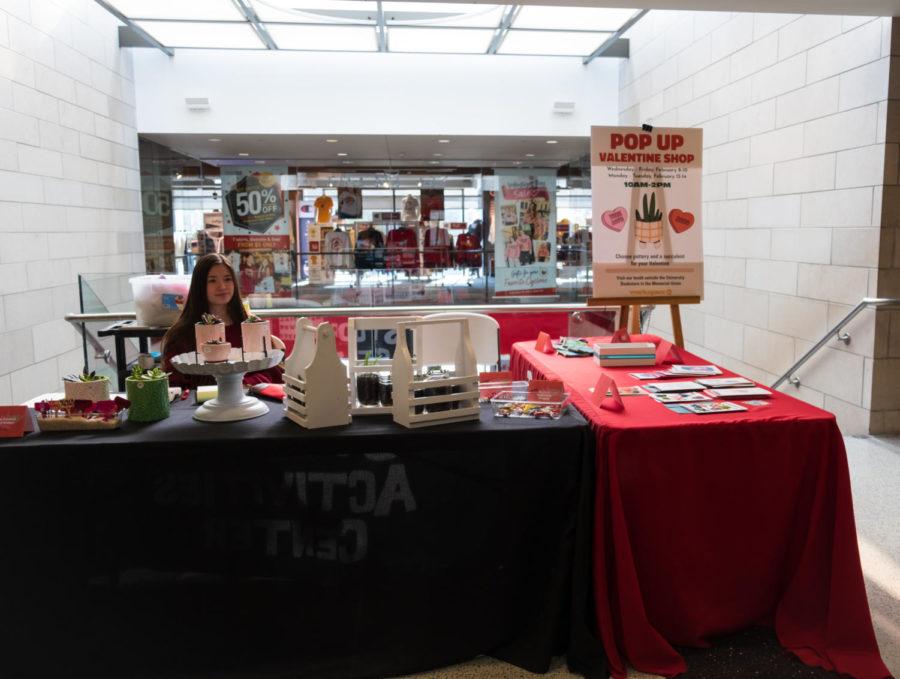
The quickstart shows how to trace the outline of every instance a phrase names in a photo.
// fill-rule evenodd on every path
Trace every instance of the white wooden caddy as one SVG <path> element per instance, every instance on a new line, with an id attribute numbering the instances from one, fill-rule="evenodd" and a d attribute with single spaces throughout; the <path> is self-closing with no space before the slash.
<path id="1" fill-rule="evenodd" d="M 475 353 L 470 337 L 468 319 L 407 320 L 397 323 L 397 342 L 392 364 L 393 402 L 392 410 L 394 421 L 408 428 L 479 419 L 481 410 L 478 402 L 479 388 Z M 436 380 L 415 380 L 416 366 L 407 344 L 406 329 L 412 329 L 414 338 L 418 338 L 422 333 L 416 331 L 424 326 L 447 324 L 447 332 L 459 336 L 454 363 L 454 377 Z M 414 392 L 443 386 L 460 387 L 459 393 L 417 397 Z M 446 402 L 450 408 L 441 411 L 415 414 L 415 407 Z M 421 350 L 415 354 L 421 357 Z"/>
<path id="2" fill-rule="evenodd" d="M 365 366 L 365 358 L 359 358 L 358 341 L 357 331 L 369 331 L 392 330 L 397 331 L 398 323 L 403 322 L 421 320 L 421 316 L 384 316 L 380 317 L 349 317 L 348 322 L 348 367 L 351 397 L 350 396 L 351 410 L 352 415 L 366 415 L 393 414 L 393 406 L 369 405 L 363 405 L 358 401 L 357 382 L 357 375 L 365 373 L 387 373 L 391 371 L 392 359 L 387 357 L 378 357 L 375 363 Z M 415 333 L 414 338 L 414 357 L 412 361 L 414 365 L 422 354 L 421 347 L 421 333 Z"/>
<path id="3" fill-rule="evenodd" d="M 295 343 L 291 354 L 285 361 L 284 387 L 285 391 L 285 416 L 307 429 L 346 425 L 351 423 L 349 382 L 346 369 L 337 354 L 334 327 L 326 321 L 315 328 L 307 318 L 298 318 L 296 322 Z"/>

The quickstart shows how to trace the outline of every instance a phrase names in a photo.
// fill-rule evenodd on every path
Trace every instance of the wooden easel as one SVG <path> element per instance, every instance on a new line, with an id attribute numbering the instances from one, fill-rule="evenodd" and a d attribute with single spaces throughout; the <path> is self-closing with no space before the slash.
<path id="1" fill-rule="evenodd" d="M 618 306 L 620 311 L 620 327 L 628 327 L 629 309 L 632 308 L 630 334 L 640 334 L 640 311 L 642 305 L 670 305 L 674 342 L 677 347 L 684 348 L 684 341 L 680 315 L 679 304 L 698 304 L 701 300 L 701 296 L 670 297 L 649 297 L 591 298 L 587 299 L 587 306 Z"/>

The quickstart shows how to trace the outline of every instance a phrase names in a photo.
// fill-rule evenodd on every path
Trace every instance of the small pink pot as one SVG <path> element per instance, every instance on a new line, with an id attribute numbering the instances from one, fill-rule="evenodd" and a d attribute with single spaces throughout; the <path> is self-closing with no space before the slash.
<path id="1" fill-rule="evenodd" d="M 270 323 L 267 319 L 266 321 L 252 323 L 244 321 L 241 325 L 242 339 L 242 345 L 244 352 L 262 353 L 264 345 L 266 353 L 272 351 L 272 343 L 271 336 Z"/>
<path id="2" fill-rule="evenodd" d="M 224 342 L 226 338 L 225 333 L 225 324 L 222 323 L 210 325 L 198 323 L 195 326 L 195 337 L 196 345 L 199 350 L 202 345 L 211 340 L 220 340 Z"/>
<path id="3" fill-rule="evenodd" d="M 200 346 L 200 351 L 206 362 L 219 362 L 226 361 L 230 354 L 231 348 L 231 344 L 227 342 L 220 344 L 215 344 L 205 343 Z"/>

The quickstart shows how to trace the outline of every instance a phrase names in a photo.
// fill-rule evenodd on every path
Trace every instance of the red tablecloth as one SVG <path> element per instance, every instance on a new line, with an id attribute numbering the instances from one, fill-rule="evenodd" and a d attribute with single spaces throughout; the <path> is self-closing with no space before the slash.
<path id="1" fill-rule="evenodd" d="M 597 623 L 613 676 L 625 677 L 627 661 L 640 670 L 674 677 L 687 667 L 672 645 L 705 646 L 714 637 L 756 625 L 773 626 L 782 645 L 806 663 L 845 673 L 860 679 L 891 677 L 879 654 L 871 622 L 859 557 L 844 441 L 832 414 L 782 393 L 774 393 L 768 406 L 749 406 L 746 412 L 696 415 L 675 413 L 646 396 L 624 396 L 625 410 L 617 413 L 593 404 L 590 392 L 602 371 L 592 358 L 568 358 L 536 352 L 533 341 L 515 343 L 510 355 L 514 379 L 563 379 L 575 405 L 591 422 L 597 438 L 597 478 L 595 502 L 594 579 Z M 603 368 L 620 385 L 641 384 L 626 373 L 651 371 L 653 367 Z M 682 351 L 685 364 L 708 364 L 697 356 Z M 661 341 L 656 336 L 632 336 L 632 341 Z"/>

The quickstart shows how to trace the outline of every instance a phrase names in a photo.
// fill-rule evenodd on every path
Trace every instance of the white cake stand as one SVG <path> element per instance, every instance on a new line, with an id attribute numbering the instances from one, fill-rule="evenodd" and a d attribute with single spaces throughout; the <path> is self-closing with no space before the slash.
<path id="1" fill-rule="evenodd" d="M 233 348 L 227 361 L 209 363 L 201 355 L 190 353 L 179 354 L 171 359 L 171 363 L 179 372 L 189 375 L 214 375 L 217 383 L 217 396 L 201 405 L 193 415 L 194 419 L 213 422 L 245 420 L 261 416 L 269 412 L 268 406 L 257 398 L 244 394 L 242 380 L 246 373 L 271 368 L 283 359 L 283 350 L 272 350 L 266 355 L 261 352 L 242 352 L 240 348 Z"/>

